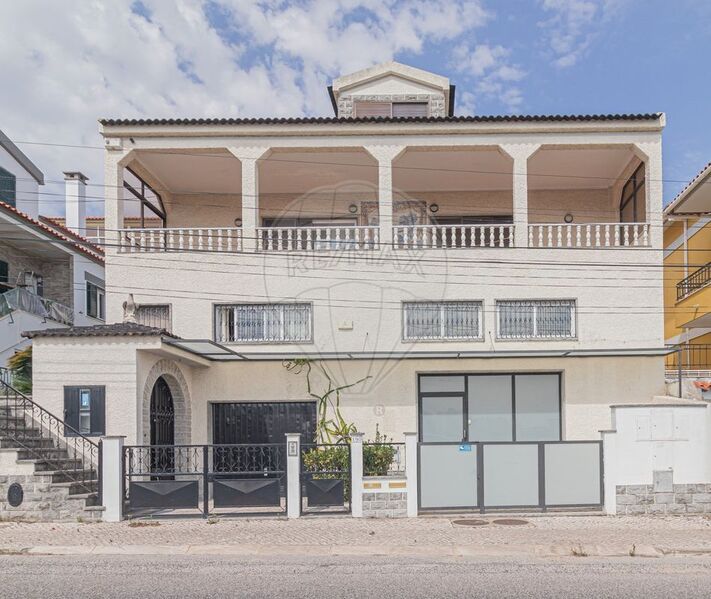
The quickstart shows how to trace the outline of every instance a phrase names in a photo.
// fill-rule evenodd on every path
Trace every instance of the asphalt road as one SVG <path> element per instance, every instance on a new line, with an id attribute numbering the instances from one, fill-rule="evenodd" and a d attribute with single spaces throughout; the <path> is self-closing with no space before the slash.
<path id="1" fill-rule="evenodd" d="M 626 597 L 662 598 L 707 597 L 711 594 L 711 559 L 690 557 L 598 559 L 582 557 L 539 560 L 392 558 L 318 558 L 301 557 L 257 558 L 198 556 L 0 556 L 0 597 L 73 598 L 81 597 L 128 598 L 182 597 L 302 597 L 311 599 L 365 597 L 369 598 L 502 597 L 524 598 L 543 597 L 587 598 Z"/>

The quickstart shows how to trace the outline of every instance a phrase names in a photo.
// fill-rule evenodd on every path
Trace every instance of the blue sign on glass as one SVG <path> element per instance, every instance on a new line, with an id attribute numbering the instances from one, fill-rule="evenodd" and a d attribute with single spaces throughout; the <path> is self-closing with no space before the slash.
<path id="1" fill-rule="evenodd" d="M 467 444 L 463 444 L 459 445 L 459 451 L 462 452 L 471 452 L 472 450 L 471 445 Z"/>

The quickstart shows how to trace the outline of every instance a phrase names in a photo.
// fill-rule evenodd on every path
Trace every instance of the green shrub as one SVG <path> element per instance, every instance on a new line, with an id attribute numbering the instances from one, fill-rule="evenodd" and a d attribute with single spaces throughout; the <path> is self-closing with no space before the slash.
<path id="1" fill-rule="evenodd" d="M 366 444 L 363 448 L 363 470 L 365 476 L 386 476 L 397 451 L 393 445 L 381 444 L 383 445 L 370 445 Z"/>

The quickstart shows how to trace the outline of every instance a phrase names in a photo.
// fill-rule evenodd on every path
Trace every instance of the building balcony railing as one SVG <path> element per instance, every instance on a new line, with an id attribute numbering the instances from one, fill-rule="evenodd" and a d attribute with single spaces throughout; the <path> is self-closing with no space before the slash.
<path id="1" fill-rule="evenodd" d="M 380 229 L 377 225 L 363 226 L 348 225 L 340 226 L 326 226 L 311 225 L 294 227 L 257 227 L 253 236 L 248 236 L 243 227 L 179 228 L 120 228 L 119 253 L 147 253 L 173 251 L 242 252 L 247 240 L 256 251 L 280 252 L 299 251 L 374 250 L 380 247 Z M 540 223 L 528 225 L 528 248 L 619 248 L 650 247 L 649 223 L 609 223 L 553 224 Z M 393 227 L 393 248 L 398 249 L 458 249 L 481 248 L 511 248 L 515 246 L 513 224 L 459 224 L 455 225 L 410 225 Z"/>
<path id="2" fill-rule="evenodd" d="M 671 372 L 675 372 L 680 370 L 686 372 L 707 372 L 711 371 L 711 344 L 697 344 L 689 343 L 676 346 L 670 346 L 678 351 L 667 354 L 665 358 L 665 369 Z"/>
<path id="3" fill-rule="evenodd" d="M 52 320 L 56 322 L 69 325 L 73 325 L 73 313 L 72 309 L 58 302 L 41 297 L 21 287 L 17 287 L 0 295 L 0 318 L 5 316 L 16 310 L 23 311 Z"/>
<path id="4" fill-rule="evenodd" d="M 147 253 L 169 251 L 198 250 L 216 252 L 229 252 L 242 251 L 242 229 L 238 227 L 221 227 L 219 228 L 132 228 L 119 230 L 119 252 L 126 253 Z"/>
<path id="5" fill-rule="evenodd" d="M 596 223 L 562 224 L 555 223 L 553 224 L 530 224 L 528 230 L 528 246 L 538 248 L 594 248 L 617 247 L 646 247 L 650 246 L 649 223 Z"/>
<path id="6" fill-rule="evenodd" d="M 680 301 L 695 292 L 707 286 L 711 281 L 711 261 L 688 276 L 677 284 L 677 301 Z"/>
<path id="7" fill-rule="evenodd" d="M 475 248 L 484 247 L 493 248 L 514 247 L 514 226 L 510 224 L 502 225 L 429 225 L 397 226 L 393 228 L 393 241 L 395 249 L 428 249 L 451 248 Z"/>
<path id="8" fill-rule="evenodd" d="M 257 228 L 257 249 L 267 251 L 296 251 L 313 250 L 317 251 L 340 250 L 370 250 L 377 249 L 379 242 L 379 228 L 375 226 L 338 226 L 334 227 L 305 226 L 301 227 L 263 227 Z"/>

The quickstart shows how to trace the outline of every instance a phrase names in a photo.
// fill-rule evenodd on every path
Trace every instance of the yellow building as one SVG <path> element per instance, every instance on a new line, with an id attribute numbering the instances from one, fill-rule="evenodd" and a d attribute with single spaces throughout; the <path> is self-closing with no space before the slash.
<path id="1" fill-rule="evenodd" d="M 667 345 L 678 345 L 681 349 L 680 354 L 670 354 L 667 360 L 667 369 L 677 369 L 680 355 L 682 369 L 689 371 L 711 371 L 711 162 L 677 195 L 664 211 L 664 282 L 665 304 L 665 337 Z"/>

